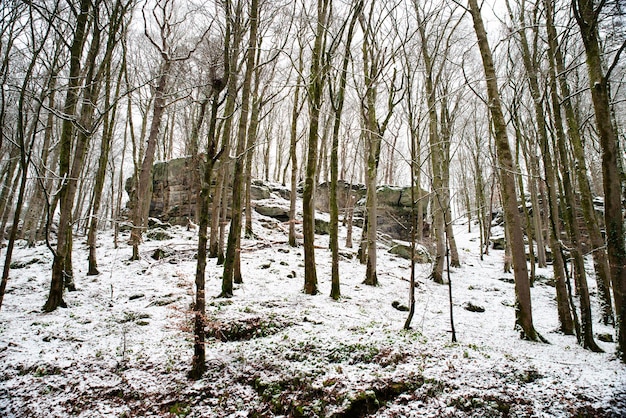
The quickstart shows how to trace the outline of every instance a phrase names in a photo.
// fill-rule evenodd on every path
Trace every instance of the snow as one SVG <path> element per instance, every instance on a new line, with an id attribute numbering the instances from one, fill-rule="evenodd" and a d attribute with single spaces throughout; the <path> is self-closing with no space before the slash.
<path id="1" fill-rule="evenodd" d="M 554 288 L 548 285 L 551 269 L 538 269 L 542 277 L 532 290 L 535 327 L 551 344 L 523 341 L 514 327 L 512 274 L 502 273 L 503 251 L 492 250 L 480 261 L 476 231 L 468 234 L 466 225 L 454 226 L 463 267 L 451 270 L 457 343 L 451 343 L 447 287 L 428 281 L 430 265 L 417 265 L 416 309 L 411 331 L 402 330 L 407 315 L 391 306 L 394 300 L 407 305 L 410 272 L 408 261 L 387 253 L 382 243 L 378 255 L 378 288 L 362 284 L 366 268 L 354 257 L 341 259 L 341 300 L 330 299 L 330 255 L 327 236 L 317 236 L 316 264 L 320 295 L 303 295 L 303 249 L 287 247 L 286 226 L 254 213 L 255 239 L 243 239 L 241 256 L 244 284 L 236 286 L 233 299 L 208 298 L 207 309 L 208 330 L 220 338 L 209 338 L 207 345 L 207 373 L 196 383 L 185 377 L 191 363 L 193 335 L 191 305 L 194 293 L 196 233 L 177 226 L 167 231 L 174 238 L 164 241 L 146 241 L 141 247 L 141 261 L 130 262 L 131 249 L 123 235 L 119 248 L 113 248 L 111 232 L 100 233 L 99 276 L 87 276 L 87 248 L 82 237 L 74 245 L 75 280 L 79 291 L 64 294 L 68 307 L 45 314 L 41 310 L 49 290 L 51 255 L 44 245 L 28 249 L 20 242 L 13 260 L 28 265 L 12 271 L 0 317 L 0 417 L 56 417 L 187 416 L 191 417 L 306 416 L 450 417 L 508 416 L 528 417 L 619 416 L 626 414 L 626 367 L 615 358 L 615 343 L 598 342 L 606 353 L 591 353 L 577 344 L 575 337 L 559 335 Z M 212 258 L 207 265 L 207 295 L 220 294 L 222 269 Z M 150 257 L 156 248 L 166 249 L 171 256 L 157 261 Z M 485 308 L 485 313 L 470 312 L 462 308 L 467 301 Z M 594 332 L 615 334 L 613 329 L 594 321 Z M 236 324 L 244 337 L 226 342 Z M 356 249 L 343 249 L 344 238 L 340 240 L 342 253 L 355 255 Z M 596 290 L 590 273 L 590 289 Z"/>

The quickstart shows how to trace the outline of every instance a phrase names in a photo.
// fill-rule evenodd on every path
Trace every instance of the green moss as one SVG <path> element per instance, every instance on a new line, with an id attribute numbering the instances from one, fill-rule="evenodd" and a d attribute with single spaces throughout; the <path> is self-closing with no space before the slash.
<path id="1" fill-rule="evenodd" d="M 169 413 L 172 414 L 177 417 L 186 417 L 191 411 L 191 409 L 189 405 L 185 403 L 179 402 L 175 402 L 169 409 Z"/>

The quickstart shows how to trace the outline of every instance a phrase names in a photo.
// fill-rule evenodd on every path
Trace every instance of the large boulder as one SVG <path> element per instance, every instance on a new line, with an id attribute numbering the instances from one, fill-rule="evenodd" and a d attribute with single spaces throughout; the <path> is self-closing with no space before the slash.
<path id="1" fill-rule="evenodd" d="M 269 199 L 271 195 L 270 188 L 265 185 L 254 182 L 250 188 L 250 196 L 251 200 L 258 200 Z"/>
<path id="2" fill-rule="evenodd" d="M 391 247 L 388 251 L 389 253 L 394 254 L 406 259 L 411 259 L 411 243 L 409 242 L 398 240 L 393 240 Z M 432 258 L 428 251 L 424 246 L 420 244 L 416 244 L 415 248 L 414 259 L 416 263 L 424 264 L 432 262 Z"/>
<path id="3" fill-rule="evenodd" d="M 264 200 L 260 200 L 255 202 L 254 206 L 254 210 L 258 213 L 262 215 L 277 219 L 281 221 L 285 222 L 289 220 L 289 206 L 288 202 L 284 201 L 280 201 L 276 199 L 268 199 Z"/>

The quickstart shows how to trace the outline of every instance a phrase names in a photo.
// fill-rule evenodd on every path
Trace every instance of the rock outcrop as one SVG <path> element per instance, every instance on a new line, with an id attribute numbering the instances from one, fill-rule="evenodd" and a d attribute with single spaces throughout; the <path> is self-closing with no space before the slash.
<path id="1" fill-rule="evenodd" d="M 377 220 L 379 232 L 401 240 L 410 240 L 411 191 L 411 187 L 402 187 L 383 185 L 377 188 L 378 213 Z M 364 185 L 357 184 L 353 185 L 340 181 L 338 185 L 338 205 L 341 210 L 353 205 L 354 209 L 354 224 L 361 226 L 365 215 L 366 189 Z M 323 183 L 318 186 L 316 193 L 316 209 L 325 212 L 329 212 L 329 183 Z M 423 214 L 426 215 L 429 198 L 422 198 L 421 202 Z M 429 236 L 427 226 L 425 224 L 425 236 Z M 428 192 L 422 190 L 422 196 L 427 196 Z"/>
<path id="2" fill-rule="evenodd" d="M 197 196 L 193 184 L 193 161 L 189 156 L 156 163 L 153 167 L 153 193 L 148 216 L 171 224 L 186 225 L 189 219 L 195 219 Z M 411 187 L 380 186 L 377 190 L 378 204 L 378 224 L 379 232 L 401 240 L 410 240 Z M 289 206 L 287 201 L 290 197 L 290 190 L 285 186 L 260 180 L 253 180 L 251 188 L 251 197 L 255 211 L 263 215 L 276 218 L 281 221 L 287 221 Z M 366 189 L 364 185 L 347 183 L 340 180 L 338 187 L 338 202 L 340 210 L 349 207 L 354 207 L 354 224 L 362 227 L 365 213 L 365 201 Z M 323 183 L 318 186 L 316 194 L 316 209 L 321 212 L 329 212 L 329 202 L 328 183 Z M 130 195 L 136 191 L 131 177 L 126 183 L 126 191 Z M 429 199 L 424 197 L 420 203 L 425 215 Z M 327 229 L 320 220 L 317 229 L 321 234 Z M 422 190 L 422 196 L 426 196 L 427 192 Z"/>
<path id="3" fill-rule="evenodd" d="M 185 225 L 189 219 L 195 219 L 197 196 L 193 186 L 193 164 L 191 158 L 178 158 L 163 162 L 154 163 L 152 176 L 153 180 L 153 190 L 149 213 L 149 217 L 173 224 Z M 132 195 L 137 191 L 132 177 L 126 180 L 125 188 L 132 201 Z"/>
<path id="4" fill-rule="evenodd" d="M 189 219 L 195 219 L 196 213 L 197 194 L 193 186 L 193 160 L 187 156 L 163 162 L 155 163 L 153 167 L 153 192 L 150 204 L 149 217 L 154 218 L 177 225 L 186 225 Z M 258 212 L 271 217 L 273 212 L 279 219 L 288 218 L 288 209 L 278 208 L 269 201 L 273 192 L 284 199 L 289 199 L 290 193 L 289 189 L 281 185 L 257 180 L 253 180 L 251 187 L 251 200 L 260 202 Z M 130 177 L 126 182 L 125 189 L 130 197 L 135 191 L 134 183 Z M 265 206 L 270 213 L 262 213 Z"/>

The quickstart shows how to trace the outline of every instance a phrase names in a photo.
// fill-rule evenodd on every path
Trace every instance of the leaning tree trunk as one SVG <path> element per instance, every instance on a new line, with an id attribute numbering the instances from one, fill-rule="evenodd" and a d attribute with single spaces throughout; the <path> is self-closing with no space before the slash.
<path id="1" fill-rule="evenodd" d="M 139 260 L 139 245 L 142 241 L 143 229 L 146 225 L 146 221 L 145 217 L 148 212 L 152 194 L 152 169 L 154 162 L 157 141 L 159 133 L 162 118 L 166 105 L 165 98 L 169 75 L 172 62 L 169 58 L 165 58 L 162 64 L 160 73 L 155 91 L 154 105 L 152 119 L 143 160 L 139 171 L 137 189 L 133 206 L 132 225 L 130 241 L 132 245 L 133 249 L 131 260 Z"/>
<path id="2" fill-rule="evenodd" d="M 513 160 L 508 140 L 506 123 L 502 109 L 494 64 L 487 36 L 478 5 L 477 0 L 468 0 L 480 51 L 486 80 L 490 111 L 495 137 L 496 152 L 499 164 L 501 189 L 506 222 L 508 227 L 512 250 L 515 280 L 516 302 L 516 325 L 522 329 L 522 337 L 531 340 L 538 340 L 540 337 L 534 328 L 532 314 L 529 279 L 525 255 L 523 231 L 517 206 Z"/>
<path id="3" fill-rule="evenodd" d="M 549 49 L 549 60 L 551 77 L 558 75 L 559 86 L 563 98 L 558 107 L 562 107 L 565 112 L 567 127 L 567 132 L 573 152 L 576 166 L 575 172 L 580 194 L 580 201 L 590 241 L 602 314 L 603 321 L 605 325 L 613 321 L 613 313 L 610 290 L 610 274 L 605 245 L 596 216 L 588 175 L 587 164 L 578 121 L 571 102 L 571 95 L 566 75 L 564 60 L 561 50 L 558 46 L 558 39 L 553 20 L 552 1 L 544 1 L 546 9 L 546 21 Z M 556 96 L 556 81 L 552 81 L 554 94 Z M 553 97 L 553 101 L 558 99 Z"/>
<path id="4" fill-rule="evenodd" d="M 74 132 L 73 120 L 67 118 L 63 120 L 60 141 L 59 170 L 62 181 L 58 195 L 60 204 L 60 217 L 57 232 L 57 248 L 53 257 L 51 284 L 48 298 L 43 308 L 45 312 L 50 312 L 61 306 L 65 306 L 63 299 L 63 290 L 66 283 L 66 270 L 71 266 L 65 266 L 66 254 L 68 247 L 66 231 L 71 227 L 71 216 L 77 179 L 72 179 L 70 169 L 71 155 Z M 70 49 L 70 65 L 68 86 L 63 111 L 64 115 L 76 116 L 80 89 L 81 74 L 80 62 L 87 34 L 86 29 L 91 1 L 87 0 L 81 0 L 73 39 Z M 81 141 L 87 140 L 86 135 L 80 135 L 80 141 L 76 144 L 75 153 L 75 162 L 82 156 L 78 153 L 84 153 L 87 145 Z"/>
<path id="5" fill-rule="evenodd" d="M 611 116 L 609 89 L 609 81 L 603 69 L 602 54 L 598 37 L 598 16 L 605 2 L 601 2 L 596 10 L 594 0 L 576 0 L 572 2 L 576 19 L 580 29 L 586 53 L 586 59 L 592 99 L 602 155 L 602 169 L 605 210 L 604 211 L 607 248 L 619 330 L 618 335 L 618 352 L 622 360 L 626 363 L 626 249 L 623 218 L 621 187 L 621 177 L 618 160 L 619 156 L 619 140 Z"/>

